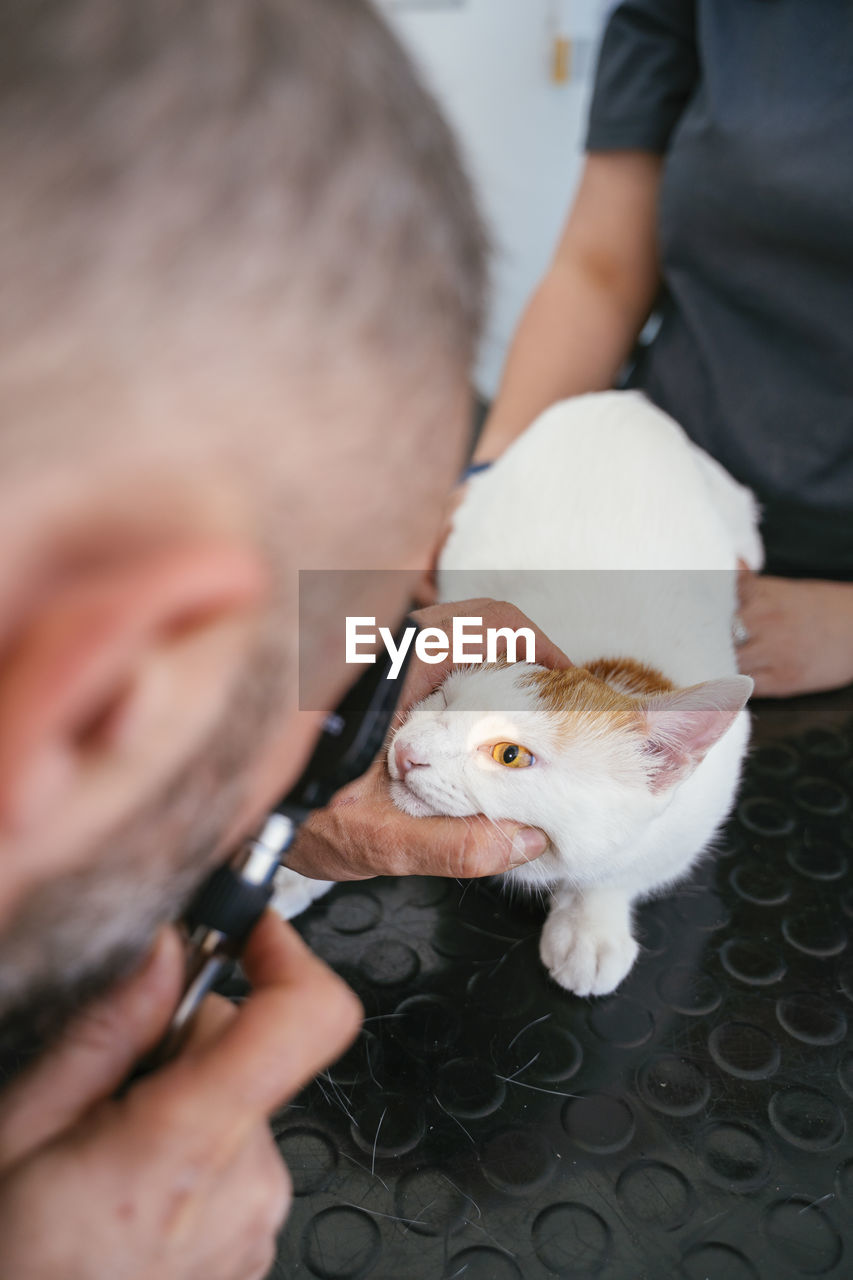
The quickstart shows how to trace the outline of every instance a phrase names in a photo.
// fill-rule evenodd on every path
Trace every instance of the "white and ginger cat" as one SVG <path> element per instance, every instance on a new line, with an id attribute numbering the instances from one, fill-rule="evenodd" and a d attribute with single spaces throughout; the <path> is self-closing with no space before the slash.
<path id="1" fill-rule="evenodd" d="M 632 932 L 632 905 L 681 879 L 707 846 L 732 805 L 750 732 L 746 704 L 753 682 L 738 673 L 732 637 L 738 559 L 758 570 L 763 558 L 755 499 L 687 438 L 679 426 L 636 392 L 586 395 L 551 407 L 490 469 L 472 480 L 441 559 L 439 582 L 442 599 L 486 597 L 509 600 L 525 613 L 578 664 L 562 672 L 524 664 L 459 668 L 411 712 L 390 743 L 388 758 L 394 802 L 408 814 L 512 819 L 543 829 L 551 843 L 545 856 L 506 875 L 512 883 L 548 892 L 551 906 L 539 946 L 543 963 L 558 984 L 582 996 L 612 992 L 631 970 L 639 948 Z"/>

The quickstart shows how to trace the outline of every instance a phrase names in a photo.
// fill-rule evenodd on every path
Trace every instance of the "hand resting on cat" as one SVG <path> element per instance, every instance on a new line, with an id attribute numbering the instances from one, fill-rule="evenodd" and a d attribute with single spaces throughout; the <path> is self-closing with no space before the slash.
<path id="1" fill-rule="evenodd" d="M 541 854 L 548 844 L 544 834 L 513 821 L 497 824 L 483 820 L 472 824 L 441 816 L 427 823 L 410 818 L 393 804 L 384 749 L 365 774 L 340 789 L 327 807 L 310 814 L 288 856 L 288 864 L 276 871 L 273 907 L 286 920 L 296 916 L 340 881 L 383 875 L 442 875 L 466 878 L 496 874 Z M 524 626 L 535 631 L 537 660 L 551 669 L 571 667 L 569 659 L 533 622 L 509 603 L 488 599 L 471 599 L 428 607 L 411 615 L 420 627 L 437 627 L 450 632 L 454 616 L 479 616 L 486 627 L 517 629 Z M 408 709 L 439 686 L 453 663 L 426 664 L 413 657 L 399 700 L 398 722 Z"/>
<path id="2" fill-rule="evenodd" d="M 412 816 L 449 815 L 512 819 L 544 829 L 552 847 L 541 859 L 508 872 L 506 879 L 547 894 L 551 906 L 541 939 L 541 959 L 556 982 L 579 995 L 606 995 L 626 977 L 638 954 L 631 918 L 632 904 L 678 881 L 707 847 L 732 805 L 748 740 L 751 680 L 738 674 L 732 635 L 738 559 L 757 570 L 763 562 L 755 500 L 717 464 L 689 442 L 679 426 L 636 393 L 605 393 L 577 398 L 551 408 L 490 469 L 472 480 L 442 557 L 438 587 L 443 598 L 480 594 L 512 600 L 581 666 L 552 672 L 524 664 L 459 669 L 412 711 L 391 742 L 387 759 L 393 800 Z"/>

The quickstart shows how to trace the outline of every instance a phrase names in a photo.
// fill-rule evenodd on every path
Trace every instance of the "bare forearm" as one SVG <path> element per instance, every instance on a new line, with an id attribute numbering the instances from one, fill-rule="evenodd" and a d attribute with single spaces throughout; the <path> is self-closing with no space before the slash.
<path id="1" fill-rule="evenodd" d="M 621 305 L 604 283 L 594 278 L 577 263 L 558 263 L 551 269 L 533 295 L 513 341 L 497 399 L 477 447 L 475 461 L 494 460 L 549 405 L 573 395 L 609 388 L 630 351 L 646 317 Z"/>
<path id="2" fill-rule="evenodd" d="M 641 152 L 615 152 L 587 157 L 578 191 L 550 269 L 531 300 L 512 345 L 500 391 L 478 447 L 476 461 L 495 459 L 547 406 L 566 397 L 611 386 L 647 317 L 658 292 L 657 207 L 661 168 L 661 157 Z"/>

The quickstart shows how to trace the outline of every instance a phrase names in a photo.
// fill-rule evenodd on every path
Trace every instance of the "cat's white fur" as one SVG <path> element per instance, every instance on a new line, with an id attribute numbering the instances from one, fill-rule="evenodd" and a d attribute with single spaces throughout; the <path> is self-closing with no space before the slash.
<path id="1" fill-rule="evenodd" d="M 511 882 L 547 891 L 552 905 L 540 940 L 542 960 L 557 982 L 580 995 L 611 992 L 630 971 L 638 951 L 631 927 L 631 904 L 680 879 L 707 846 L 733 802 L 750 729 L 745 705 L 752 683 L 738 674 L 732 635 L 738 559 L 758 570 L 763 558 L 755 498 L 686 438 L 679 426 L 635 392 L 583 396 L 552 407 L 487 471 L 472 480 L 441 559 L 439 585 L 443 600 L 485 597 L 511 600 L 580 665 L 602 658 L 632 658 L 657 669 L 684 692 L 658 694 L 641 700 L 643 732 L 604 727 L 599 715 L 572 714 L 567 725 L 544 707 L 528 666 L 460 669 L 413 711 L 394 737 L 388 757 L 395 803 L 408 812 L 512 819 L 544 829 L 552 846 L 541 859 L 506 876 Z M 490 746 L 501 741 L 524 744 L 537 759 L 530 769 L 508 769 L 491 758 Z"/>
<path id="2" fill-rule="evenodd" d="M 285 866 L 281 866 L 276 871 L 273 884 L 273 896 L 269 905 L 282 919 L 289 920 L 302 913 L 317 899 L 323 896 L 335 887 L 335 882 L 309 878 Z"/>

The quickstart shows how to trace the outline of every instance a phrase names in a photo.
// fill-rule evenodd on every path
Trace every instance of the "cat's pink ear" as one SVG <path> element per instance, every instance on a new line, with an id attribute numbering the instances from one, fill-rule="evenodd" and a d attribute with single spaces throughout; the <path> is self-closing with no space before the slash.
<path id="1" fill-rule="evenodd" d="M 644 729 L 646 749 L 651 759 L 651 786 L 653 791 L 660 792 L 672 787 L 695 769 L 710 749 L 732 724 L 752 693 L 753 681 L 747 676 L 734 676 L 706 682 L 683 690 L 656 695 L 646 702 L 644 708 Z"/>

